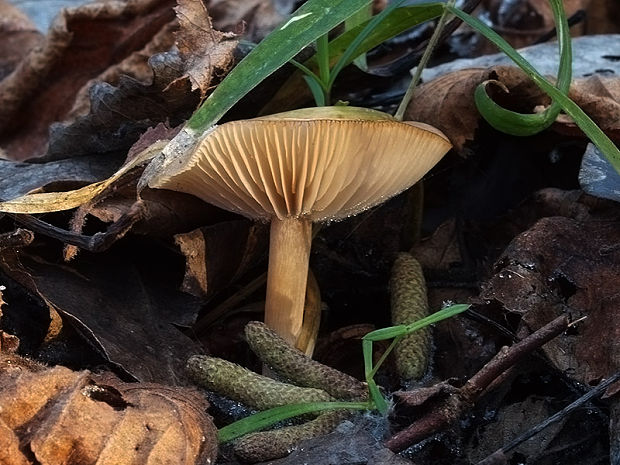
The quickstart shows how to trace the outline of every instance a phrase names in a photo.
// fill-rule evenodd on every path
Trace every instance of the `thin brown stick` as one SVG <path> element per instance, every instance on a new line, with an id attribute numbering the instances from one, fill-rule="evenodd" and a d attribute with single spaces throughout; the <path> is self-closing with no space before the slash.
<path id="1" fill-rule="evenodd" d="M 604 393 L 610 385 L 616 382 L 620 379 L 620 371 L 610 377 L 564 408 L 516 438 L 481 461 L 476 465 L 491 465 L 497 463 L 502 459 L 506 461 L 505 454 L 531 438 L 550 425 L 564 418 L 577 409 L 581 407 L 592 399 Z"/>
<path id="2" fill-rule="evenodd" d="M 567 329 L 569 324 L 568 318 L 563 314 L 524 339 L 509 347 L 503 347 L 498 354 L 472 377 L 471 377 L 461 389 L 461 396 L 469 400 L 477 399 L 482 392 L 499 376 L 509 368 L 515 365 L 525 357 Z"/>
<path id="3" fill-rule="evenodd" d="M 519 342 L 508 348 L 504 348 L 494 357 L 462 387 L 449 395 L 435 408 L 427 414 L 396 434 L 386 441 L 386 447 L 395 452 L 399 452 L 454 423 L 463 413 L 473 405 L 492 382 L 514 365 L 552 339 L 566 330 L 569 326 L 568 317 L 562 315 L 549 323 Z"/>
<path id="4" fill-rule="evenodd" d="M 10 215 L 15 221 L 24 225 L 35 232 L 45 236 L 53 238 L 91 252 L 100 252 L 105 250 L 122 237 L 132 228 L 134 224 L 143 218 L 144 214 L 144 205 L 142 201 L 136 201 L 126 214 L 110 225 L 106 231 L 97 233 L 91 236 L 83 235 L 62 229 L 42 221 L 35 217 L 30 215 L 12 214 Z"/>

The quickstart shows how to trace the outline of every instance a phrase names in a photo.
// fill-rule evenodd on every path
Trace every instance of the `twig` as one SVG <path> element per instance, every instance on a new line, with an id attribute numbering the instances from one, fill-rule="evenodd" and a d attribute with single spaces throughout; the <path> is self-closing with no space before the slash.
<path id="1" fill-rule="evenodd" d="M 601 394 L 612 384 L 620 379 L 620 372 L 618 372 L 610 377 L 563 409 L 532 428 L 528 431 L 514 439 L 500 449 L 478 463 L 478 465 L 490 465 L 496 463 L 502 463 L 501 460 L 505 459 L 505 454 L 531 438 L 550 425 L 562 419 L 595 397 L 597 397 Z"/>
<path id="2" fill-rule="evenodd" d="M 528 336 L 521 341 L 508 348 L 504 348 L 492 359 L 461 388 L 456 390 L 441 401 L 441 403 L 428 414 L 417 420 L 405 429 L 399 432 L 386 441 L 386 447 L 395 452 L 401 451 L 457 421 L 460 416 L 475 403 L 495 379 L 499 377 L 508 369 L 552 339 L 566 330 L 569 326 L 568 316 L 562 315 Z"/>
<path id="3" fill-rule="evenodd" d="M 105 232 L 100 232 L 90 236 L 80 234 L 62 229 L 42 221 L 32 215 L 9 214 L 15 221 L 24 225 L 36 232 L 42 235 L 47 236 L 92 252 L 100 252 L 105 250 L 122 237 L 132 228 L 135 223 L 143 218 L 144 214 L 144 203 L 141 201 L 137 201 L 132 206 L 127 213 L 120 217 L 116 222 L 112 223 Z"/>
<path id="4" fill-rule="evenodd" d="M 441 38 L 441 34 L 444 28 L 449 14 L 446 8 L 438 21 L 434 31 L 423 54 L 412 78 L 409 86 L 394 116 L 398 120 L 402 121 L 406 110 L 410 102 L 416 87 L 419 82 L 423 70 L 426 66 L 433 52 L 437 46 Z M 456 0 L 448 0 L 448 5 L 453 6 Z"/>
<path id="5" fill-rule="evenodd" d="M 465 384 L 461 389 L 461 395 L 468 400 L 472 400 L 478 398 L 483 391 L 502 373 L 519 362 L 525 357 L 567 329 L 569 324 L 567 317 L 562 315 L 522 340 L 509 347 L 502 348 L 498 354 L 472 377 Z"/>

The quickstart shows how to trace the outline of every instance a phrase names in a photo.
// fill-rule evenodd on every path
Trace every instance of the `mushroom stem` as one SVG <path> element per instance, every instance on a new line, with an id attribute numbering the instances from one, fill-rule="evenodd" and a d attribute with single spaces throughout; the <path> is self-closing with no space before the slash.
<path id="1" fill-rule="evenodd" d="M 312 225 L 310 220 L 298 218 L 286 218 L 282 220 L 275 218 L 271 221 L 269 261 L 265 313 L 265 324 L 273 329 L 291 345 L 295 345 L 302 327 L 312 233 Z"/>

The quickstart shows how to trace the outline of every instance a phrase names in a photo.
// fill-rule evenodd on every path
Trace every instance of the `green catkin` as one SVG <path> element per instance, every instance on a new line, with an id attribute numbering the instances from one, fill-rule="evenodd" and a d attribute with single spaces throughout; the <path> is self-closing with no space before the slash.
<path id="1" fill-rule="evenodd" d="M 322 402 L 335 400 L 328 393 L 320 389 L 306 388 L 280 382 L 253 372 L 235 364 L 219 358 L 197 355 L 191 357 L 187 363 L 186 368 L 191 378 L 198 384 L 210 390 L 240 402 L 254 409 L 263 410 L 284 405 L 311 402 Z"/>
<path id="2" fill-rule="evenodd" d="M 351 411 L 330 411 L 323 413 L 313 420 L 300 425 L 281 428 L 276 430 L 254 433 L 244 436 L 235 443 L 234 452 L 240 459 L 250 462 L 261 462 L 283 457 L 289 454 L 300 441 L 326 434 L 332 431 L 345 419 L 351 415 Z"/>
<path id="3" fill-rule="evenodd" d="M 409 254 L 404 252 L 398 254 L 392 269 L 390 284 L 392 325 L 410 324 L 429 315 L 426 286 L 421 266 L 415 258 Z M 398 374 L 405 380 L 419 379 L 423 376 L 427 369 L 431 343 L 431 329 L 427 327 L 410 334 L 401 339 L 394 349 L 394 355 Z"/>
<path id="4" fill-rule="evenodd" d="M 273 331 L 264 324 L 259 322 L 249 322 L 245 328 L 246 338 L 251 348 L 259 357 L 265 363 L 279 374 L 297 385 L 322 389 L 335 398 L 342 400 L 367 400 L 367 389 L 365 385 L 353 377 L 313 360 L 297 349 L 291 346 Z"/>

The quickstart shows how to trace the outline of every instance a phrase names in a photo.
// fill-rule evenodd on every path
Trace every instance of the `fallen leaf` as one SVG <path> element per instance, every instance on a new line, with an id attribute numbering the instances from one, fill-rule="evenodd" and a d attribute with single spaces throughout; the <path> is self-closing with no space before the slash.
<path id="1" fill-rule="evenodd" d="M 59 188 L 94 183 L 112 175 L 119 160 L 114 157 L 104 158 L 97 156 L 86 156 L 73 160 L 62 160 L 41 164 L 31 164 L 0 159 L 0 169 L 3 175 L 0 179 L 0 200 L 13 199 L 38 190 L 47 186 Z"/>
<path id="2" fill-rule="evenodd" d="M 110 177 L 103 181 L 97 182 L 76 190 L 64 192 L 36 193 L 20 197 L 0 203 L 0 211 L 16 213 L 37 213 L 66 210 L 78 207 L 90 201 L 120 179 L 127 173 L 136 167 L 148 161 L 161 152 L 167 141 L 158 141 L 135 157 L 128 163 L 124 165 Z"/>
<path id="3" fill-rule="evenodd" d="M 35 25 L 18 9 L 4 0 L 0 0 L 0 43 L 2 46 L 0 49 L 0 81 L 12 71 L 25 55 L 42 41 L 43 37 L 37 30 Z"/>
<path id="4" fill-rule="evenodd" d="M 143 381 L 165 382 L 173 385 L 182 383 L 185 377 L 183 369 L 185 360 L 192 354 L 200 351 L 195 343 L 175 327 L 187 327 L 193 323 L 199 308 L 197 299 L 178 292 L 170 281 L 165 268 L 159 269 L 142 257 L 140 261 L 142 268 L 135 266 L 129 254 L 120 252 L 120 257 L 110 254 L 100 254 L 93 257 L 82 257 L 68 265 L 51 263 L 22 251 L 18 258 L 6 251 L 0 258 L 0 266 L 5 274 L 18 282 L 32 295 L 41 299 L 63 316 L 65 323 L 74 327 L 80 335 L 106 359 L 134 378 Z M 8 309 L 17 312 L 18 308 Z"/>
<path id="5" fill-rule="evenodd" d="M 44 154 L 48 138 L 48 129 L 52 123 L 66 119 L 81 88 L 92 79 L 148 43 L 155 33 L 174 18 L 171 0 L 131 0 L 127 2 L 113 2 L 93 3 L 63 10 L 52 25 L 44 43 L 34 49 L 22 60 L 17 68 L 0 83 L 0 143 L 12 158 L 21 160 Z"/>
<path id="6" fill-rule="evenodd" d="M 453 217 L 438 226 L 430 237 L 424 239 L 413 247 L 411 251 L 412 255 L 419 261 L 423 268 L 427 269 L 448 271 L 454 266 L 462 263 L 461 252 L 459 248 L 458 241 L 457 221 Z"/>
<path id="7" fill-rule="evenodd" d="M 237 45 L 234 34 L 221 32 L 213 29 L 209 15 L 205 6 L 202 1 L 190 0 L 178 0 L 178 5 L 175 9 L 181 29 L 176 35 L 178 49 L 184 61 L 185 74 L 190 78 L 192 90 L 200 89 L 201 98 L 205 97 L 212 84 L 213 79 L 217 72 L 222 72 L 227 69 L 233 58 L 233 52 Z"/>
<path id="8" fill-rule="evenodd" d="M 126 151 L 146 129 L 163 122 L 172 127 L 182 124 L 196 108 L 200 101 L 200 94 L 191 91 L 193 86 L 204 92 L 214 86 L 217 80 L 232 64 L 232 53 L 237 43 L 228 36 L 211 28 L 208 14 L 199 1 L 188 4 L 181 3 L 179 7 L 180 28 L 174 35 L 181 48 L 148 56 L 148 70 L 142 70 L 143 80 L 121 75 L 115 85 L 104 82 L 97 82 L 89 87 L 90 113 L 73 121 L 54 124 L 51 128 L 49 148 L 45 159 L 49 160 L 93 153 L 107 154 L 111 151 Z M 163 48 L 169 42 L 171 29 L 168 23 L 138 56 Z M 188 12 L 195 23 L 188 22 L 184 12 Z M 124 70 L 120 67 L 112 71 L 114 76 Z"/>
<path id="9" fill-rule="evenodd" d="M 495 31 L 505 39 L 515 48 L 519 48 L 531 45 L 550 31 L 555 27 L 553 12 L 548 0 L 485 0 L 477 14 L 486 18 Z M 477 56 L 496 52 L 496 48 L 490 41 L 478 35 L 475 39 L 474 50 L 469 52 Z M 590 4 L 591 0 L 563 0 L 563 6 L 567 16 L 571 16 L 579 10 L 584 9 Z M 583 20 L 571 29 L 571 35 L 581 35 L 585 33 L 586 27 Z"/>
<path id="10" fill-rule="evenodd" d="M 267 248 L 267 229 L 264 225 L 252 223 L 246 220 L 222 222 L 186 233 L 175 235 L 175 242 L 186 258 L 186 269 L 182 289 L 190 294 L 204 298 L 209 298 L 240 277 L 265 256 Z"/>
<path id="11" fill-rule="evenodd" d="M 527 463 L 556 463 L 565 462 L 566 457 L 579 456 L 579 464 L 592 465 L 600 464 L 607 451 L 600 432 L 605 429 L 603 416 L 588 409 L 581 409 L 569 416 L 563 417 L 558 421 L 547 426 L 544 431 L 530 440 L 524 442 L 505 455 L 510 458 L 506 463 L 513 463 L 523 457 L 527 457 Z M 478 428 L 468 446 L 470 463 L 477 463 L 489 455 L 554 414 L 559 409 L 557 400 L 537 393 L 526 398 L 522 401 L 505 403 L 496 411 L 487 406 L 487 415 L 494 417 L 492 422 Z M 518 389 L 513 386 L 514 396 L 519 396 Z M 588 454 L 579 454 L 587 446 Z"/>
<path id="12" fill-rule="evenodd" d="M 94 375 L 87 371 L 75 372 L 61 366 L 33 371 L 23 367 L 0 370 L 0 402 L 4 407 L 0 412 L 0 439 L 0 461 L 6 465 L 29 464 L 32 457 L 41 465 L 68 463 L 130 463 L 134 464 L 165 463 L 196 464 L 213 463 L 217 454 L 216 430 L 211 419 L 205 412 L 208 404 L 195 390 L 154 384 L 125 384 L 110 374 Z"/>
<path id="13" fill-rule="evenodd" d="M 293 2 L 287 1 L 283 8 L 280 1 L 277 8 L 273 0 L 210 0 L 208 3 L 208 8 L 213 20 L 215 27 L 220 30 L 238 33 L 242 32 L 245 40 L 257 43 L 259 42 L 280 23 L 285 19 L 285 15 L 293 11 Z"/>
<path id="14" fill-rule="evenodd" d="M 585 217 L 582 209 L 572 209 L 579 214 L 579 220 L 560 216 L 544 218 L 513 240 L 495 266 L 495 275 L 484 285 L 480 298 L 487 302 L 498 301 L 508 312 L 522 316 L 520 335 L 528 334 L 530 328 L 537 328 L 568 310 L 575 319 L 586 315 L 585 320 L 575 327 L 573 333 L 557 338 L 545 345 L 543 349 L 556 367 L 581 383 L 592 384 L 620 370 L 620 329 L 616 316 L 616 310 L 620 304 L 617 288 L 617 277 L 620 272 L 620 231 L 617 226 L 617 203 L 598 201 L 604 207 L 593 207 Z"/>
<path id="15" fill-rule="evenodd" d="M 472 140 L 478 125 L 479 115 L 473 99 L 473 93 L 477 85 L 489 78 L 489 71 L 482 69 L 468 69 L 453 73 L 449 73 L 419 86 L 415 91 L 411 101 L 408 106 L 405 115 L 406 120 L 423 122 L 436 127 L 446 134 L 456 150 L 461 151 L 467 140 Z"/>
<path id="16" fill-rule="evenodd" d="M 620 13 L 616 0 L 588 0 L 587 17 L 588 19 L 585 26 L 587 34 L 594 35 L 594 34 L 599 35 L 617 33 L 620 29 Z"/>
<path id="17" fill-rule="evenodd" d="M 458 151 L 462 151 L 467 140 L 473 140 L 481 118 L 474 101 L 474 91 L 479 84 L 489 79 L 498 81 L 508 88 L 508 93 L 494 90 L 495 86 L 488 87 L 493 97 L 500 105 L 511 110 L 523 113 L 533 113 L 542 110 L 551 103 L 549 99 L 519 68 L 510 66 L 497 66 L 487 69 L 464 69 L 441 75 L 417 88 L 406 112 L 406 118 L 415 121 L 421 121 L 436 127 L 445 133 Z M 594 75 L 589 77 L 575 80 L 571 85 L 570 96 L 610 137 L 620 139 L 620 77 L 608 77 Z M 558 132 L 575 136 L 585 137 L 570 117 L 560 114 L 552 128 Z"/>
<path id="18" fill-rule="evenodd" d="M 587 78 L 575 80 L 571 86 L 569 97 L 582 108 L 587 115 L 591 117 L 598 126 L 612 139 L 620 142 L 620 76 L 603 76 L 596 74 Z M 568 115 L 559 115 L 553 128 L 559 132 L 565 134 L 584 137 L 582 132 Z"/>

